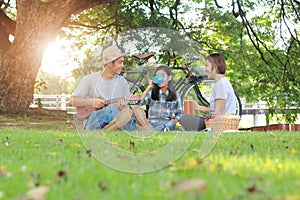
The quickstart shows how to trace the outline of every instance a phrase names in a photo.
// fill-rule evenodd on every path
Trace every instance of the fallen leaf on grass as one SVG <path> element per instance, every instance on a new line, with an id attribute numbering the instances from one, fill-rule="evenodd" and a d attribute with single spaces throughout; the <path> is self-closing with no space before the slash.
<path id="1" fill-rule="evenodd" d="M 151 149 L 147 150 L 141 153 L 146 154 L 154 154 L 158 151 L 155 149 Z"/>
<path id="2" fill-rule="evenodd" d="M 41 179 L 41 175 L 38 173 L 31 172 L 30 175 L 30 179 L 27 185 L 28 185 L 28 186 L 33 188 L 34 187 L 40 186 Z"/>
<path id="3" fill-rule="evenodd" d="M 189 180 L 185 180 L 178 183 L 174 185 L 172 190 L 170 194 L 171 196 L 172 197 L 178 194 L 183 194 L 192 193 L 196 195 L 198 197 L 202 195 L 206 190 L 206 181 L 201 179 L 191 179 Z"/>
<path id="4" fill-rule="evenodd" d="M 74 143 L 73 142 L 72 147 L 79 148 L 83 145 L 80 144 L 78 143 Z"/>
<path id="5" fill-rule="evenodd" d="M 48 190 L 49 189 L 45 186 L 38 186 L 40 187 L 35 187 L 29 190 L 23 199 L 24 200 L 46 200 L 46 194 Z"/>
<path id="6" fill-rule="evenodd" d="M 130 145 L 129 149 L 134 149 L 135 147 L 135 143 L 131 141 L 130 140 Z"/>
<path id="7" fill-rule="evenodd" d="M 119 146 L 119 142 L 117 141 L 113 141 L 115 142 L 110 142 L 112 145 Z"/>
<path id="8" fill-rule="evenodd" d="M 99 188 L 103 191 L 105 191 L 107 188 L 107 186 L 105 182 L 103 181 L 99 181 L 98 184 Z"/>
<path id="9" fill-rule="evenodd" d="M 92 155 L 92 149 L 88 149 L 87 151 L 86 149 L 86 153 L 90 158 Z"/>
<path id="10" fill-rule="evenodd" d="M 285 146 L 285 149 L 289 149 L 290 150 L 292 154 L 297 154 L 298 152 L 296 149 L 288 146 Z"/>
<path id="11" fill-rule="evenodd" d="M 291 151 L 292 154 L 297 154 L 298 152 L 296 149 L 292 148 Z"/>
<path id="12" fill-rule="evenodd" d="M 55 182 L 58 182 L 67 181 L 67 173 L 65 171 L 61 170 L 57 173 L 56 179 L 55 177 Z"/>
<path id="13" fill-rule="evenodd" d="M 259 188 L 258 188 L 254 185 L 248 188 L 247 189 L 248 194 L 249 193 L 253 193 L 258 192 L 259 193 L 263 191 Z"/>
<path id="14" fill-rule="evenodd" d="M 4 166 L 0 166 L 0 177 L 10 177 L 13 175 L 11 173 L 6 170 Z"/>
<path id="15" fill-rule="evenodd" d="M 58 153 L 54 152 L 50 152 L 45 155 L 47 157 L 56 157 L 56 154 Z"/>
<path id="16" fill-rule="evenodd" d="M 258 181 L 260 182 L 264 181 L 263 177 L 257 176 L 253 176 L 248 178 L 252 181 Z"/>
<path id="17" fill-rule="evenodd" d="M 59 139 L 59 144 L 63 144 L 63 139 Z"/>
<path id="18" fill-rule="evenodd" d="M 187 159 L 184 165 L 187 169 L 194 169 L 198 164 L 198 160 L 196 158 L 192 157 L 191 157 Z"/>
<path id="19" fill-rule="evenodd" d="M 9 139 L 7 135 L 6 137 L 5 146 L 9 146 Z"/>
<path id="20" fill-rule="evenodd" d="M 269 133 L 271 137 L 277 136 L 276 135 L 276 134 L 272 132 Z"/>

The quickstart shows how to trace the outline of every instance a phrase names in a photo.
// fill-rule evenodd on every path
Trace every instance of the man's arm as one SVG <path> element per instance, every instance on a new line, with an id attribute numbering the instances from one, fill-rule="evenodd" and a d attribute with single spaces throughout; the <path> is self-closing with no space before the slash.
<path id="1" fill-rule="evenodd" d="M 71 96 L 68 102 L 69 105 L 71 106 L 78 107 L 87 106 L 91 106 L 98 109 L 105 107 L 105 101 L 103 99 L 99 98 L 82 98 L 74 96 Z"/>

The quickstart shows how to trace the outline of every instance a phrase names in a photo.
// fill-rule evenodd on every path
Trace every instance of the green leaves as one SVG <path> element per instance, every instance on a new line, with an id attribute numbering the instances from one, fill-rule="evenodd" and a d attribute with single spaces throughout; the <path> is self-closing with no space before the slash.
<path id="1" fill-rule="evenodd" d="M 76 21 L 89 26 L 84 28 L 76 27 L 83 31 L 76 44 L 81 47 L 87 44 L 100 45 L 111 36 L 124 31 L 141 27 L 163 27 L 169 29 L 175 29 L 186 34 L 199 44 L 199 49 L 206 54 L 214 52 L 220 52 L 225 56 L 228 68 L 226 73 L 238 94 L 248 102 L 266 101 L 271 106 L 270 110 L 272 114 L 280 113 L 283 108 L 295 106 L 299 108 L 300 81 L 299 66 L 300 61 L 299 52 L 299 12 L 293 0 L 279 1 L 266 0 L 262 1 L 234 1 L 234 4 L 226 4 L 220 7 L 212 0 L 207 1 L 191 0 L 183 2 L 177 6 L 178 23 L 182 25 L 174 24 L 174 20 L 170 15 L 170 9 L 175 13 L 172 7 L 175 2 L 145 1 L 122 1 L 117 5 L 101 5 L 85 11 L 73 17 Z M 99 69 L 92 52 L 87 51 L 85 59 L 78 70 L 74 71 L 74 76 L 80 76 Z M 91 42 L 89 37 L 83 35 L 90 34 L 95 35 L 97 39 Z M 288 115 L 284 115 L 288 121 L 297 119 Z M 72 25 L 69 34 L 71 35 L 76 31 Z M 198 16 L 192 20 L 188 18 L 193 16 Z M 133 67 L 130 62 L 128 68 Z M 143 46 L 140 51 L 144 51 Z"/>

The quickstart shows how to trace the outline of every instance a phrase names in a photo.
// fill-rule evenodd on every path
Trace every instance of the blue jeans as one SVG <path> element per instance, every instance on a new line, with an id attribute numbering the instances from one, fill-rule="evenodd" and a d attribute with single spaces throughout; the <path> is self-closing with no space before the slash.
<path id="1" fill-rule="evenodd" d="M 92 112 L 89 117 L 85 124 L 85 130 L 94 130 L 101 129 L 111 122 L 117 116 L 120 111 L 115 105 L 112 104 L 102 109 Z M 131 118 L 128 123 L 121 128 L 121 130 L 125 130 L 132 131 L 137 130 L 136 120 L 133 118 Z"/>
<path id="2" fill-rule="evenodd" d="M 167 121 L 159 122 L 153 122 L 151 123 L 150 121 L 150 123 L 155 130 L 158 131 L 165 131 L 163 130 L 167 129 L 171 131 L 175 129 L 175 124 L 170 120 L 165 120 Z"/>

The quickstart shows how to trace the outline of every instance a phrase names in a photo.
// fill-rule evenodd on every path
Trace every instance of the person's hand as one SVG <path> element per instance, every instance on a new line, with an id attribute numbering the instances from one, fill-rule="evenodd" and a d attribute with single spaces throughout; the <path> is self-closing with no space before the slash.
<path id="1" fill-rule="evenodd" d="M 122 110 L 126 108 L 127 106 L 127 105 L 124 99 L 119 99 L 117 102 L 116 107 L 120 110 Z"/>
<path id="2" fill-rule="evenodd" d="M 98 109 L 100 109 L 106 106 L 105 100 L 104 100 L 100 98 L 97 98 L 93 99 L 93 105 L 92 103 L 93 107 L 94 107 Z"/>
<path id="3" fill-rule="evenodd" d="M 178 123 L 178 119 L 176 118 L 175 118 L 171 120 L 174 124 L 177 124 Z"/>
<path id="4" fill-rule="evenodd" d="M 153 87 L 154 85 L 153 80 L 149 80 L 148 83 L 148 87 L 149 89 Z"/>
<path id="5" fill-rule="evenodd" d="M 199 111 L 205 113 L 209 112 L 209 108 L 205 106 L 199 106 L 198 109 Z"/>
<path id="6" fill-rule="evenodd" d="M 204 112 L 209 112 L 209 108 L 205 106 L 200 106 L 197 102 L 193 101 L 193 109 L 197 111 Z"/>
<path id="7" fill-rule="evenodd" d="M 193 101 L 193 110 L 198 110 L 200 106 L 196 101 Z"/>

